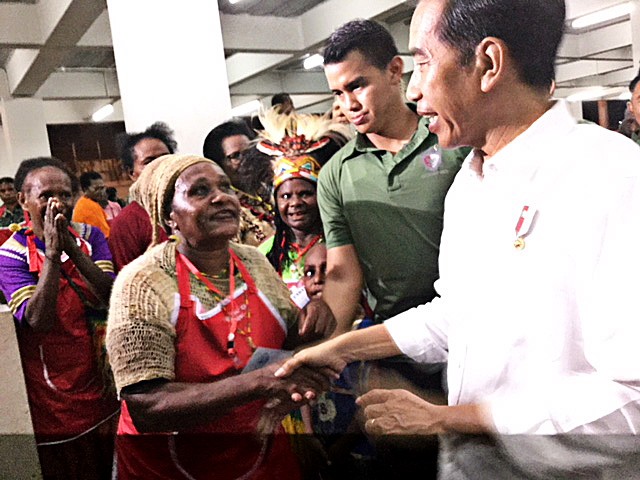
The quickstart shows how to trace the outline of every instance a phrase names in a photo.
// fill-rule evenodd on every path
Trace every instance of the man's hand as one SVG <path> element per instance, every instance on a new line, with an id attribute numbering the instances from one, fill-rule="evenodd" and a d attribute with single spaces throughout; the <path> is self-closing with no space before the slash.
<path id="1" fill-rule="evenodd" d="M 405 390 L 373 390 L 357 399 L 356 403 L 363 408 L 366 420 L 365 425 L 365 430 L 372 435 L 394 434 L 401 435 L 431 435 L 454 431 L 464 433 L 483 433 L 491 430 L 490 424 L 479 405 L 440 406 L 432 404 Z"/>
<path id="2" fill-rule="evenodd" d="M 304 340 L 308 340 L 322 338 L 328 338 L 334 331 L 336 327 L 336 320 L 329 306 L 321 299 L 314 299 L 302 310 L 299 325 L 299 334 Z"/>
<path id="3" fill-rule="evenodd" d="M 319 345 L 305 349 L 297 353 L 290 359 L 284 362 L 275 373 L 276 377 L 287 378 L 300 368 L 307 367 L 320 371 L 326 378 L 338 378 L 343 369 L 347 366 L 348 360 L 342 358 L 335 347 L 337 341 L 328 341 Z"/>
<path id="4" fill-rule="evenodd" d="M 365 425 L 366 432 L 372 435 L 394 434 L 399 435 L 431 435 L 443 432 L 442 409 L 447 408 L 431 404 L 406 390 L 373 390 L 357 399 L 356 403 L 363 408 L 366 420 Z"/>

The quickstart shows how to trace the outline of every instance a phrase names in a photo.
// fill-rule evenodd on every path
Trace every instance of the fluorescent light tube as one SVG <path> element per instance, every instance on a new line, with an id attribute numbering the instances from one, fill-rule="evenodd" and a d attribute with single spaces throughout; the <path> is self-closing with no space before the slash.
<path id="1" fill-rule="evenodd" d="M 107 104 L 99 109 L 95 112 L 93 113 L 91 118 L 94 122 L 98 122 L 104 119 L 110 115 L 114 112 L 114 108 L 112 104 Z"/>
<path id="2" fill-rule="evenodd" d="M 253 113 L 257 111 L 261 108 L 262 104 L 259 100 L 252 100 L 252 101 L 242 104 L 232 109 L 231 112 L 232 116 L 242 116 L 247 115 Z"/>
<path id="3" fill-rule="evenodd" d="M 605 88 L 601 86 L 586 89 L 570 95 L 566 97 L 566 101 L 571 102 L 583 101 L 596 100 L 602 97 L 605 90 Z"/>
<path id="4" fill-rule="evenodd" d="M 305 59 L 303 63 L 304 68 L 308 70 L 313 68 L 318 67 L 323 65 L 324 59 L 322 55 L 318 54 L 314 54 Z"/>

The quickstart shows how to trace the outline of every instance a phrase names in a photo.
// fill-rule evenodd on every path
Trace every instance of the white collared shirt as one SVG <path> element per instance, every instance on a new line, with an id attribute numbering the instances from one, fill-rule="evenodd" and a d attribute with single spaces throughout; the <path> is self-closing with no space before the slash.
<path id="1" fill-rule="evenodd" d="M 453 183 L 446 200 L 440 259 L 440 278 L 436 285 L 441 298 L 406 312 L 384 323 L 400 349 L 415 360 L 426 362 L 448 361 L 449 404 L 486 403 L 498 432 L 507 434 L 524 433 L 551 434 L 563 432 L 602 433 L 640 433 L 640 233 L 640 150 L 629 139 L 594 125 L 577 124 L 561 101 L 497 154 L 485 162 L 471 154 Z M 517 223 L 525 206 L 537 211 L 520 250 L 514 246 Z"/>

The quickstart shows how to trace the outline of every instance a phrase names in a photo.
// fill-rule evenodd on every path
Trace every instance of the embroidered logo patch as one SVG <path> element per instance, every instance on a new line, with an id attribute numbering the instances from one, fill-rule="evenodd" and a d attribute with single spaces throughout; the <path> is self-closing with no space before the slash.
<path id="1" fill-rule="evenodd" d="M 442 162 L 442 157 L 440 149 L 436 146 L 435 146 L 428 149 L 423 158 L 423 163 L 428 171 L 434 172 L 438 170 Z"/>

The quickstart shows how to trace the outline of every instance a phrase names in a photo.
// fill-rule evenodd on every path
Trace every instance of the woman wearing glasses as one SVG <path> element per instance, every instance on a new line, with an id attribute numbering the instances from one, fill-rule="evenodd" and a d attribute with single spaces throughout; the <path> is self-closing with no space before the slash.
<path id="1" fill-rule="evenodd" d="M 242 123 L 230 121 L 221 124 L 211 130 L 204 141 L 203 150 L 204 157 L 214 161 L 222 168 L 231 181 L 241 206 L 239 232 L 235 240 L 239 243 L 257 246 L 274 233 L 274 226 L 273 203 L 271 193 L 272 173 L 270 159 L 251 148 L 252 141 L 256 136 Z"/>

